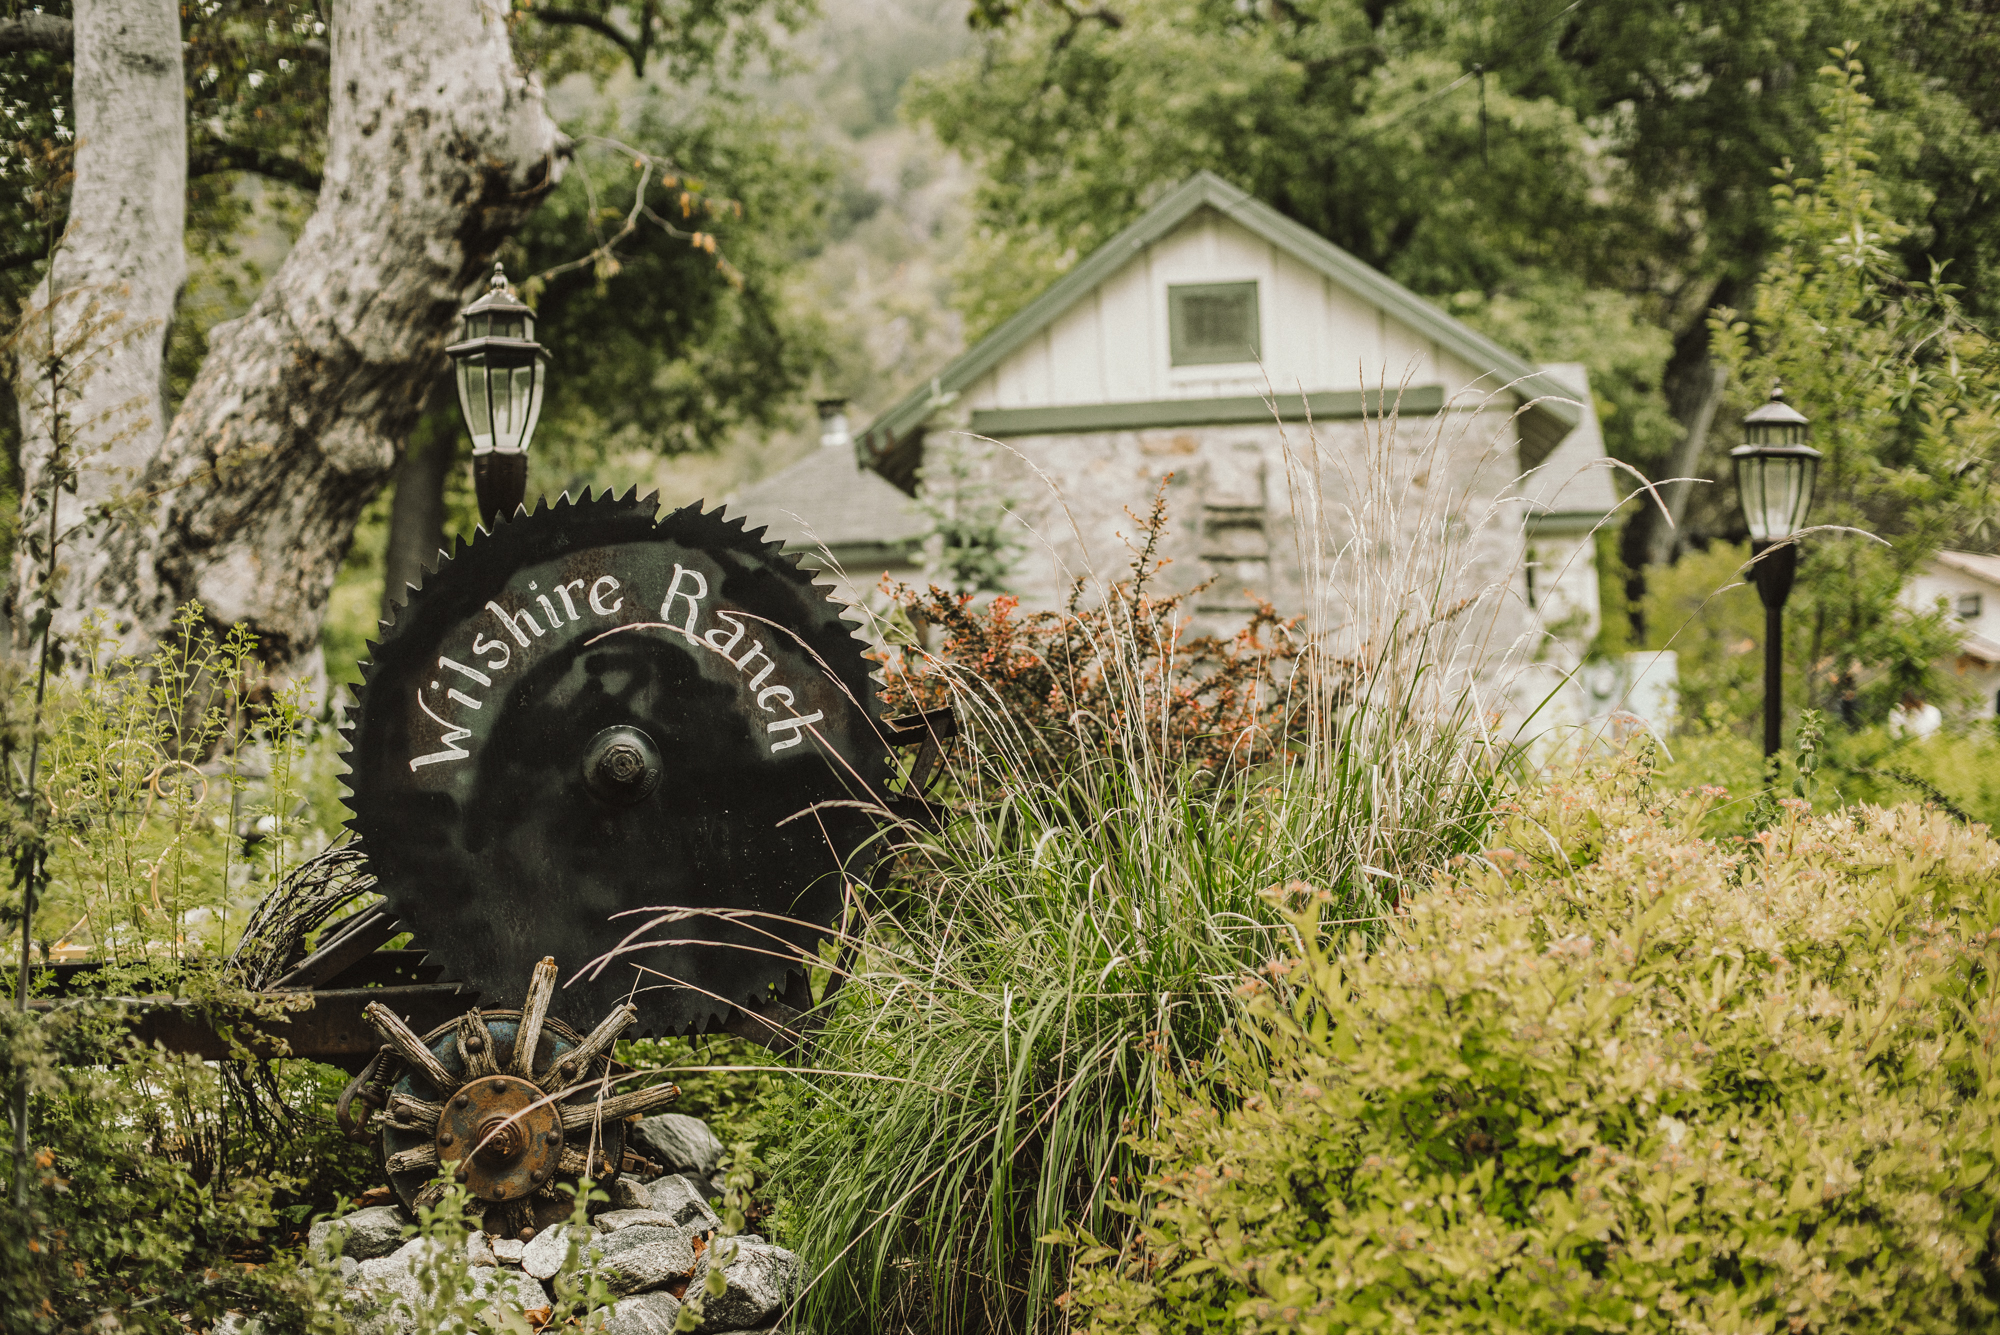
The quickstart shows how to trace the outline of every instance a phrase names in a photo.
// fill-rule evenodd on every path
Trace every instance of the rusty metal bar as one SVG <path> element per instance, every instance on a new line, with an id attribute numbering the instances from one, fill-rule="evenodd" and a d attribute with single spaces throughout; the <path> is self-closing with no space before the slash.
<path id="1" fill-rule="evenodd" d="M 244 1047 L 261 1056 L 276 1056 L 275 1038 L 283 1038 L 292 1055 L 338 1064 L 367 1059 L 382 1043 L 362 1014 L 369 1003 L 381 1003 L 394 1011 L 420 1034 L 450 1021 L 479 1000 L 477 993 L 453 984 L 415 985 L 263 994 L 304 1008 L 266 1019 L 230 1018 Z M 140 1041 L 209 1060 L 228 1058 L 231 1047 L 216 1030 L 215 1017 L 199 1003 L 162 996 L 107 998 L 129 1007 L 133 1033 Z M 78 999 L 32 999 L 30 1008 L 46 1012 L 59 1006 L 90 1003 Z"/>

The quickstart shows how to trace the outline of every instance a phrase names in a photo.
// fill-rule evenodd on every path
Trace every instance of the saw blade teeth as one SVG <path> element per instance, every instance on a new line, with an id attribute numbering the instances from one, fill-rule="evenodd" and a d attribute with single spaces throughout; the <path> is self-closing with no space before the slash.
<path id="1" fill-rule="evenodd" d="M 394 859 L 435 837 L 431 832 L 412 834 L 392 795 L 402 791 L 400 756 L 383 763 L 384 747 L 398 745 L 404 690 L 438 651 L 427 647 L 433 628 L 457 623 L 460 594 L 554 555 L 600 544 L 662 542 L 711 553 L 725 562 L 760 565 L 793 591 L 770 607 L 788 621 L 866 715 L 879 716 L 882 683 L 854 609 L 838 597 L 838 582 L 821 583 L 765 527 L 704 498 L 663 512 L 660 491 L 587 487 L 538 501 L 452 538 L 438 550 L 439 561 L 410 586 L 359 667 L 362 681 L 351 688 L 355 704 L 341 730 L 341 789 L 350 815 L 341 824 L 357 838 L 367 829 L 391 840 L 370 863 L 388 863 L 385 902 L 409 909 L 419 935 L 445 930 L 436 923 L 423 927 L 429 875 Z M 699 1003 L 690 997 L 642 1015 L 642 1024 L 659 1032 L 693 1032 L 715 1027 L 730 1008 Z M 459 941 L 439 938 L 437 958 L 464 955 Z M 865 741 L 855 760 L 868 774 L 885 761 L 864 757 Z M 763 981 L 755 996 L 781 995 L 784 985 Z M 806 597 L 807 586 L 824 596 Z M 369 700 L 381 696 L 370 716 Z"/>

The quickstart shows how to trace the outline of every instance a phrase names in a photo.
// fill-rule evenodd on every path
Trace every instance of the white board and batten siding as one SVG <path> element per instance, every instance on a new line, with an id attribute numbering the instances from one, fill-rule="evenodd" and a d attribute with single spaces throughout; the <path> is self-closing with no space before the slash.
<path id="1" fill-rule="evenodd" d="M 961 394 L 963 404 L 974 411 L 1092 404 L 1369 389 L 1402 385 L 1446 385 L 1448 392 L 1471 386 L 1484 374 L 1371 303 L 1217 212 L 1203 210 L 1168 236 L 1152 244 L 1034 335 Z M 1262 355 L 1260 362 L 1175 367 L 1171 364 L 1168 292 L 1173 285 L 1256 282 Z M 1502 382 L 1487 376 L 1480 387 L 1496 390 Z"/>

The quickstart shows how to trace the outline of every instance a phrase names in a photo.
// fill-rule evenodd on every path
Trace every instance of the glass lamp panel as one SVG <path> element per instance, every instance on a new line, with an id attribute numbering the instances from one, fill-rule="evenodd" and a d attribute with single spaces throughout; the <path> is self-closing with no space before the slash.
<path id="1" fill-rule="evenodd" d="M 511 367 L 493 366 L 489 370 L 493 409 L 493 447 L 496 452 L 511 453 L 516 451 L 518 398 L 514 391 L 514 379 Z"/>
<path id="2" fill-rule="evenodd" d="M 1795 533 L 1805 527 L 1807 515 L 1810 507 L 1820 460 L 1813 457 L 1799 457 L 1794 462 L 1797 468 L 1798 482 L 1795 489 L 1795 502 L 1790 518 L 1788 532 Z M 1804 433 L 1801 427 L 1797 433 L 1802 441 Z"/>
<path id="3" fill-rule="evenodd" d="M 1738 467 L 1739 491 L 1747 526 L 1754 541 L 1767 542 L 1782 540 L 1793 534 L 1810 501 L 1812 475 L 1811 460 L 1796 456 L 1774 455 L 1753 455 L 1740 460 Z"/>
<path id="4" fill-rule="evenodd" d="M 1805 444 L 1805 424 L 1781 421 L 1755 422 L 1746 428 L 1745 437 L 1748 444 L 1759 446 L 1792 446 Z"/>
<path id="5" fill-rule="evenodd" d="M 493 447 L 492 421 L 487 391 L 487 367 L 474 356 L 457 361 L 456 368 L 461 410 L 473 443 L 473 453 L 478 454 L 489 452 Z"/>
<path id="6" fill-rule="evenodd" d="M 519 438 L 521 450 L 526 451 L 537 427 L 543 398 L 545 362 L 537 356 L 529 367 L 523 368 L 527 375 L 528 382 L 524 390 L 527 406 L 524 425 Z"/>

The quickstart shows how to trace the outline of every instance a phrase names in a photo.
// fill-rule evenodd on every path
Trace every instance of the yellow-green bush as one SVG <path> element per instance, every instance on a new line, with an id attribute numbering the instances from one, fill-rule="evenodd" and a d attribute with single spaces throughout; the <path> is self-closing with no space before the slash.
<path id="1" fill-rule="evenodd" d="M 1753 842 L 1724 846 L 1698 837 L 1705 796 L 1658 802 L 1636 772 L 1597 785 L 1539 790 L 1507 822 L 1501 846 L 1412 900 L 1383 941 L 1310 951 L 1274 971 L 1247 1030 L 1209 1076 L 1182 1087 L 1167 1117 L 1139 1144 L 1155 1166 L 1132 1202 L 1140 1227 L 1120 1246 L 1082 1238 L 1069 1301 L 1095 1331 L 1948 1331 L 1994 1321 L 1994 1163 L 2000 1144 L 1994 1044 L 2000 1041 L 2000 845 L 1931 811 L 1856 807 L 1815 817 L 1799 802 Z M 1295 919 L 1305 942 L 1321 938 L 1315 906 Z"/>

